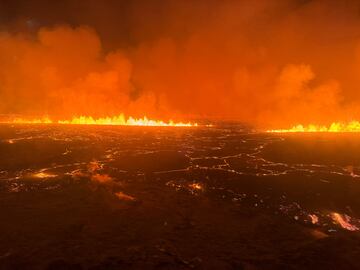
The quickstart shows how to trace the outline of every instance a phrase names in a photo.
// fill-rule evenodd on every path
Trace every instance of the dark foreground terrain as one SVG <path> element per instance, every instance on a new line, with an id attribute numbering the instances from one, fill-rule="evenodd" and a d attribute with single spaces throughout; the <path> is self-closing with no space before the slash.
<path id="1" fill-rule="evenodd" d="M 84 126 L 20 126 L 0 125 L 0 269 L 360 269 L 360 135 L 332 134 L 293 134 L 286 135 L 250 133 L 235 125 L 191 128 L 88 127 Z"/>

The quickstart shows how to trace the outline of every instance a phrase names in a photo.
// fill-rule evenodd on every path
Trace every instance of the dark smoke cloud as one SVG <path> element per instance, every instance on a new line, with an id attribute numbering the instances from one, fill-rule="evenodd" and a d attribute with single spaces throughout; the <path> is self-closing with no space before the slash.
<path id="1" fill-rule="evenodd" d="M 214 1 L 173 1 L 69 1 L 0 1 L 0 113 L 11 113 L 52 116 L 62 118 L 80 114 L 100 116 L 119 114 L 123 112 L 137 116 L 147 115 L 165 118 L 207 117 L 212 118 L 228 118 L 268 126 L 275 126 L 299 123 L 325 123 L 338 120 L 345 121 L 359 117 L 360 19 L 360 4 L 356 1 Z"/>

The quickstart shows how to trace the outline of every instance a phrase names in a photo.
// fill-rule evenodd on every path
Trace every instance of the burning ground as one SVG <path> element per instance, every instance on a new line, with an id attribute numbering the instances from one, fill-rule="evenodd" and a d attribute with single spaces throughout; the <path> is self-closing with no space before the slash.
<path id="1" fill-rule="evenodd" d="M 0 219 L 0 267 L 7 268 L 51 269 L 284 269 L 332 268 L 335 264 L 338 269 L 358 269 L 360 265 L 357 259 L 360 254 L 360 205 L 358 195 L 360 191 L 360 151 L 359 134 L 285 134 L 253 133 L 238 125 L 222 125 L 195 128 L 83 126 L 51 125 L 1 125 L 0 134 L 0 208 L 4 218 Z"/>

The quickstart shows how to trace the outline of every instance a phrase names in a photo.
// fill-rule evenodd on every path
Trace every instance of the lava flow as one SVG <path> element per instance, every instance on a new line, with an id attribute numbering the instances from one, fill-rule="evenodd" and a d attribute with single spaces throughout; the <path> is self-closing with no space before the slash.
<path id="1" fill-rule="evenodd" d="M 2 123 L 17 124 L 53 124 L 76 125 L 106 125 L 129 126 L 151 126 L 174 127 L 191 127 L 198 126 L 198 124 L 189 122 L 186 123 L 182 122 L 175 122 L 171 120 L 167 122 L 160 120 L 155 120 L 149 119 L 145 116 L 142 118 L 136 118 L 130 117 L 126 118 L 124 114 L 120 114 L 120 115 L 112 117 L 94 118 L 90 116 L 86 116 L 74 117 L 70 120 L 60 120 L 54 121 L 46 117 L 44 118 L 27 120 L 29 119 L 16 118 L 12 120 L 2 121 Z"/>
<path id="2" fill-rule="evenodd" d="M 315 125 L 311 124 L 310 125 L 304 126 L 300 124 L 292 127 L 288 129 L 277 129 L 269 130 L 266 132 L 277 133 L 288 133 L 309 132 L 339 132 L 337 133 L 346 132 L 360 132 L 360 122 L 358 121 L 352 121 L 348 123 L 343 123 L 335 122 L 328 126 Z"/>

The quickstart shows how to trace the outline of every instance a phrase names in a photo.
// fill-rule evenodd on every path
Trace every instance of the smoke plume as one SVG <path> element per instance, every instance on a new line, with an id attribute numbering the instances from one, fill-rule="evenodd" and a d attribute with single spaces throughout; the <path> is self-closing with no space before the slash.
<path id="1" fill-rule="evenodd" d="M 268 1 L 175 1 L 109 1 L 64 2 L 64 8 L 46 1 L 34 1 L 32 8 L 26 1 L 19 1 L 17 8 L 6 1 L 1 1 L 2 12 L 7 14 L 0 23 L 0 114 L 45 115 L 63 119 L 77 115 L 110 116 L 123 112 L 129 115 L 168 118 L 193 118 L 232 119 L 269 127 L 301 123 L 324 123 L 358 119 L 360 99 L 359 83 L 360 77 L 360 4 L 356 1 L 298 1 L 294 0 Z"/>

